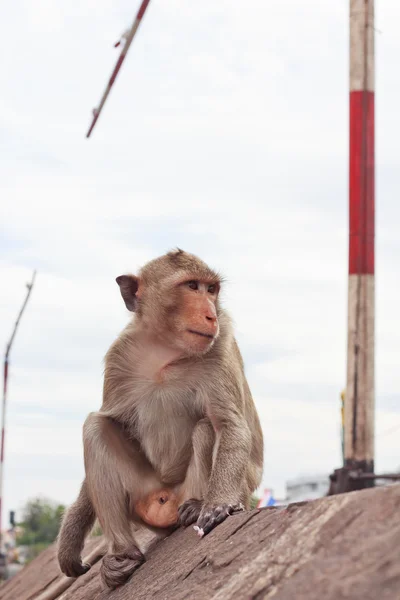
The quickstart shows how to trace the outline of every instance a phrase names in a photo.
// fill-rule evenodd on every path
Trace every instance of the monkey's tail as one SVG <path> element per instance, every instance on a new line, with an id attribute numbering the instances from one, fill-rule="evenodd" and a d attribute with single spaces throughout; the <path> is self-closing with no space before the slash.
<path id="1" fill-rule="evenodd" d="M 124 584 L 134 572 L 145 560 L 144 554 L 135 546 L 121 554 L 107 554 L 104 556 L 100 571 L 102 579 L 106 586 L 112 589 Z"/>

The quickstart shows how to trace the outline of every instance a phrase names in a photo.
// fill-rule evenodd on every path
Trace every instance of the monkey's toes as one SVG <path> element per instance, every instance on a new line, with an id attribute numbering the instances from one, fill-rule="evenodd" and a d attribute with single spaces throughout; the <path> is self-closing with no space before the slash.
<path id="1" fill-rule="evenodd" d="M 186 527 L 196 522 L 199 517 L 201 512 L 202 502 L 196 499 L 189 499 L 181 505 L 178 509 L 178 525 Z"/>
<path id="2" fill-rule="evenodd" d="M 225 504 L 214 506 L 204 506 L 197 521 L 197 531 L 201 530 L 201 537 L 202 537 L 211 531 L 215 527 L 222 522 L 229 516 L 236 513 L 244 511 L 244 506 L 240 503 L 236 504 Z"/>
<path id="3" fill-rule="evenodd" d="M 104 556 L 100 571 L 102 579 L 106 586 L 113 589 L 125 583 L 134 572 L 145 560 L 143 555 L 138 548 L 134 547 L 132 550 L 119 554 L 108 554 Z"/>

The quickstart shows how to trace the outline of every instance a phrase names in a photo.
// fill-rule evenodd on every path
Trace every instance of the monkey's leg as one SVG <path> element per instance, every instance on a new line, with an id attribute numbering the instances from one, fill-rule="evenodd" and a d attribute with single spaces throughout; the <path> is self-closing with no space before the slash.
<path id="1" fill-rule="evenodd" d="M 154 489 L 161 487 L 161 483 L 156 476 L 151 466 L 135 441 L 128 440 L 120 426 L 109 418 L 99 413 L 91 413 L 84 424 L 84 449 L 86 477 L 90 497 L 108 543 L 109 550 L 103 561 L 101 568 L 102 579 L 108 587 L 113 588 L 124 583 L 143 562 L 145 558 L 134 540 L 131 509 L 134 502 L 147 495 Z"/>
<path id="2" fill-rule="evenodd" d="M 82 564 L 81 555 L 85 538 L 94 524 L 95 519 L 95 515 L 93 507 L 87 492 L 87 487 L 86 480 L 84 480 L 78 497 L 65 514 L 58 538 L 58 560 L 62 572 L 69 577 L 77 577 L 83 574 L 89 570 L 90 565 Z"/>
<path id="3" fill-rule="evenodd" d="M 213 450 L 215 442 L 215 435 L 210 419 L 206 418 L 198 422 L 193 432 L 192 439 L 193 452 L 183 487 L 183 497 L 185 500 L 178 510 L 179 520 L 179 524 L 186 527 L 196 522 L 200 514 L 209 479 L 211 473 Z"/>

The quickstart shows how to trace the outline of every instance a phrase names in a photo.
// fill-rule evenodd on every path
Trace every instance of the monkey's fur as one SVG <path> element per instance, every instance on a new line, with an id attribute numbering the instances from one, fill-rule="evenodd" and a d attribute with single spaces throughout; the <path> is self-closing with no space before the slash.
<path id="1" fill-rule="evenodd" d="M 89 568 L 80 561 L 85 537 L 97 517 L 108 543 L 108 554 L 104 557 L 101 572 L 103 580 L 111 589 L 123 583 L 145 559 L 139 546 L 140 530 L 144 527 L 160 538 L 171 530 L 148 527 L 135 511 L 135 505 L 159 489 L 168 488 L 180 499 L 179 525 L 195 524 L 205 534 L 231 514 L 249 507 L 250 495 L 260 484 L 263 465 L 263 439 L 259 420 L 244 372 L 243 361 L 232 331 L 231 319 L 219 303 L 220 277 L 197 257 L 178 249 L 149 262 L 136 277 L 132 275 L 118 277 L 117 281 L 127 308 L 136 314 L 106 354 L 102 408 L 89 415 L 83 429 L 86 477 L 77 500 L 65 514 L 58 541 L 58 557 L 61 570 L 69 576 L 79 576 Z"/>

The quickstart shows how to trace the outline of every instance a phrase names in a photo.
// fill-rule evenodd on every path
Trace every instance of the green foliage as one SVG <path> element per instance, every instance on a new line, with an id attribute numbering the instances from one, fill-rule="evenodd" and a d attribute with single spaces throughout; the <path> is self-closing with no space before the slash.
<path id="1" fill-rule="evenodd" d="M 27 564 L 37 556 L 44 550 L 48 547 L 49 544 L 42 542 L 41 543 L 30 545 L 27 554 L 27 559 L 24 564 Z"/>
<path id="2" fill-rule="evenodd" d="M 95 525 L 91 532 L 91 536 L 99 536 L 103 535 L 103 532 L 99 523 L 96 521 Z"/>
<path id="3" fill-rule="evenodd" d="M 23 520 L 19 524 L 23 531 L 17 538 L 17 544 L 31 547 L 31 553 L 35 556 L 46 547 L 56 540 L 59 529 L 62 515 L 65 509 L 64 505 L 56 505 L 50 502 L 40 498 L 29 500 L 23 511 Z"/>
<path id="4" fill-rule="evenodd" d="M 252 510 L 256 508 L 259 501 L 259 497 L 258 499 L 255 495 L 252 495 L 250 501 L 250 509 Z"/>

